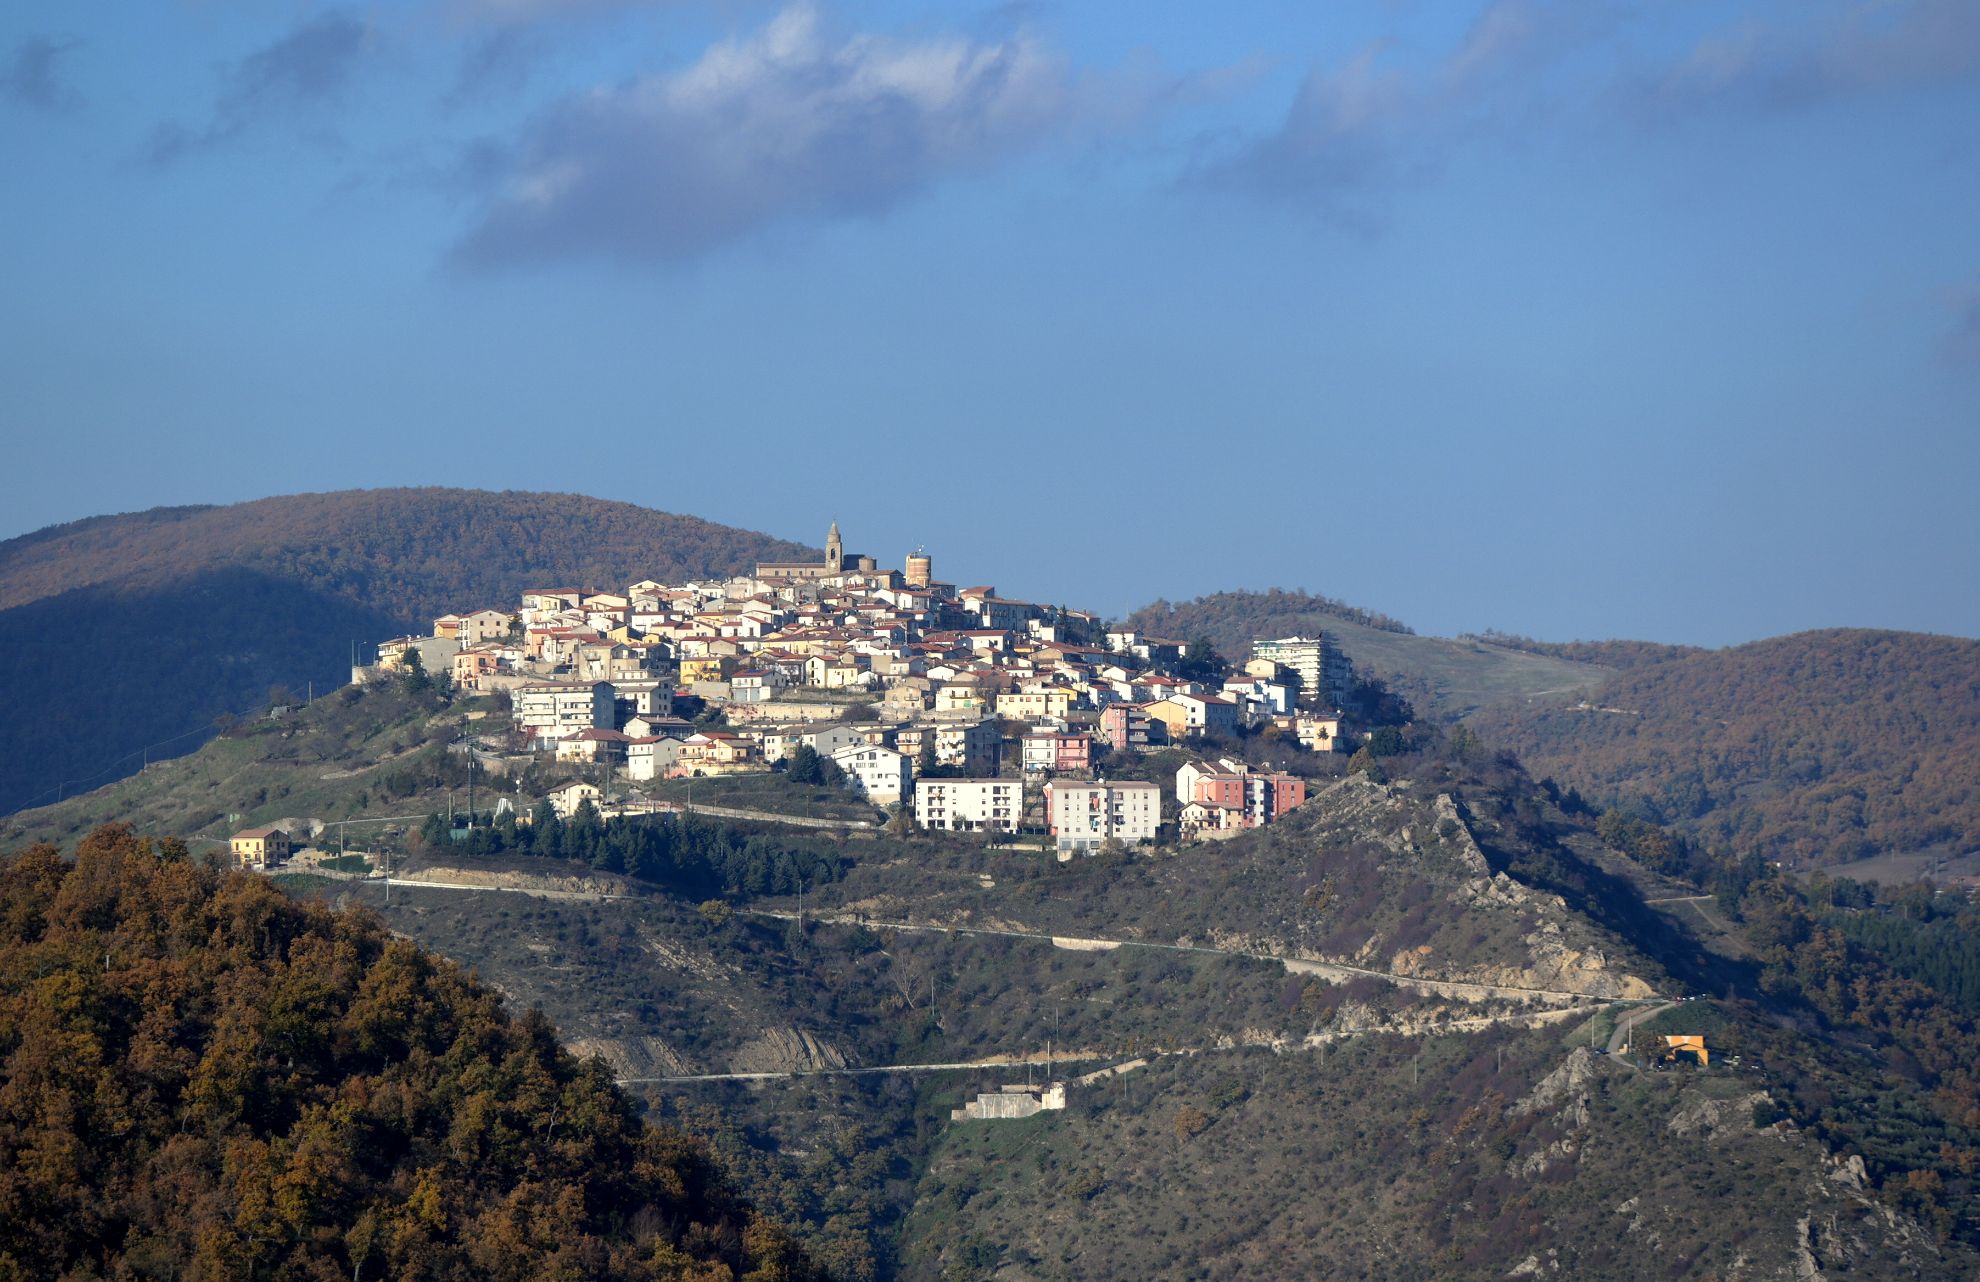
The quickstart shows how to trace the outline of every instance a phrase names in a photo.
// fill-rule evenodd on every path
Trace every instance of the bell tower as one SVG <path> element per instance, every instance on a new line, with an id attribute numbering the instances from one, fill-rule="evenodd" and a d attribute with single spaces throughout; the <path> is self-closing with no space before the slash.
<path id="1" fill-rule="evenodd" d="M 842 572 L 844 568 L 844 555 L 842 539 L 837 522 L 833 521 L 829 529 L 826 545 L 825 565 L 827 570 L 835 573 Z"/>

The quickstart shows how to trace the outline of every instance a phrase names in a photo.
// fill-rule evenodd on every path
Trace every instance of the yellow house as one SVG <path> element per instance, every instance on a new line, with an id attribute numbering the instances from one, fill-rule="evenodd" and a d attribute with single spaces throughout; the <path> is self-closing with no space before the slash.
<path id="1" fill-rule="evenodd" d="M 1189 712 L 1182 704 L 1164 699 L 1141 705 L 1140 710 L 1151 719 L 1163 722 L 1167 728 L 1169 742 L 1179 742 L 1191 734 Z"/>
<path id="2" fill-rule="evenodd" d="M 279 863 L 289 855 L 292 846 L 284 830 L 272 827 L 257 827 L 243 830 L 234 834 L 230 841 L 231 853 L 242 866 L 264 869 Z"/>
<path id="3" fill-rule="evenodd" d="M 1703 1035 L 1667 1035 L 1664 1039 L 1667 1049 L 1666 1058 L 1674 1059 L 1683 1054 L 1693 1054 L 1701 1067 L 1709 1067 L 1709 1052 Z"/>
<path id="4" fill-rule="evenodd" d="M 726 681 L 737 669 L 737 660 L 730 655 L 696 658 L 684 658 L 680 660 L 680 681 L 684 686 L 700 681 Z"/>

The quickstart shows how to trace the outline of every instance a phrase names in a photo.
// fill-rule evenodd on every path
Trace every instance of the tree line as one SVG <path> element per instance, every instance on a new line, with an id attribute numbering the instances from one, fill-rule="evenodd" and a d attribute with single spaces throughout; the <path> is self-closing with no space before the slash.
<path id="1" fill-rule="evenodd" d="M 801 889 L 840 880 L 850 862 L 829 842 L 796 843 L 690 813 L 604 818 L 587 799 L 565 820 L 547 799 L 536 804 L 526 825 L 508 810 L 496 816 L 457 817 L 452 825 L 444 815 L 430 814 L 420 829 L 424 847 L 483 857 L 518 854 L 583 863 L 601 871 L 631 876 L 674 894 L 695 899 L 794 895 Z"/>

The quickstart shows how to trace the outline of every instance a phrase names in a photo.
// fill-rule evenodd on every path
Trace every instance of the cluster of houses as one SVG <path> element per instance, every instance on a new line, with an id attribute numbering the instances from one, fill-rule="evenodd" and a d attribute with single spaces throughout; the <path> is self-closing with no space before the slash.
<path id="1" fill-rule="evenodd" d="M 1182 644 L 1104 625 L 1089 612 L 1004 598 L 991 586 L 960 587 L 934 579 L 932 559 L 918 550 L 898 572 L 845 550 L 835 522 L 821 562 L 759 563 L 751 575 L 671 586 L 647 579 L 614 592 L 554 586 L 524 592 L 516 609 L 487 608 L 439 617 L 430 637 L 401 637 L 379 645 L 377 666 L 354 672 L 356 680 L 416 664 L 470 691 L 507 693 L 520 749 L 598 766 L 630 782 L 770 770 L 806 747 L 837 764 L 848 782 L 877 804 L 910 806 L 923 828 L 1013 834 L 1025 826 L 1030 797 L 1063 851 L 1153 841 L 1163 824 L 1162 788 L 1101 778 L 1107 755 L 1217 738 L 1270 723 L 1285 741 L 1319 753 L 1343 750 L 1340 713 L 1352 671 L 1328 636 L 1261 642 L 1240 671 L 1217 681 L 1178 676 Z M 1224 762 L 1177 779 L 1182 831 L 1215 836 L 1268 822 L 1305 799 L 1301 781 Z M 678 715 L 690 698 L 696 710 L 720 709 L 719 725 Z"/>

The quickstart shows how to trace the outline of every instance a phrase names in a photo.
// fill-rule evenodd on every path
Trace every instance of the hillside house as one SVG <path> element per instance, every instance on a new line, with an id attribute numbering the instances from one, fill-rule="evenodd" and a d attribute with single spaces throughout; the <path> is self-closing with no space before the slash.
<path id="1" fill-rule="evenodd" d="M 241 867 L 265 870 L 279 864 L 288 858 L 291 852 L 291 844 L 288 834 L 279 827 L 257 827 L 240 830 L 230 838 L 230 852 Z"/>
<path id="2" fill-rule="evenodd" d="M 1081 773 L 1091 770 L 1093 763 L 1093 737 L 1085 732 L 1046 732 L 1025 735 L 1022 739 L 1023 769 L 1028 772 Z"/>
<path id="3" fill-rule="evenodd" d="M 848 785 L 878 804 L 892 804 L 909 796 L 913 777 L 912 760 L 906 755 L 883 746 L 861 743 L 832 750 L 830 757 L 846 775 Z"/>
<path id="4" fill-rule="evenodd" d="M 628 779 L 643 782 L 665 777 L 677 762 L 682 746 L 682 738 L 656 736 L 628 737 L 625 747 L 624 773 Z"/>
<path id="5" fill-rule="evenodd" d="M 556 760 L 563 762 L 596 763 L 616 766 L 625 763 L 627 745 L 631 736 L 617 730 L 606 728 L 586 728 L 562 737 L 556 742 L 555 751 Z"/>
<path id="6" fill-rule="evenodd" d="M 603 794 L 598 787 L 590 783 L 578 781 L 563 786 L 550 792 L 548 798 L 558 818 L 568 821 L 577 813 L 584 803 L 589 802 L 595 807 L 600 803 Z"/>

